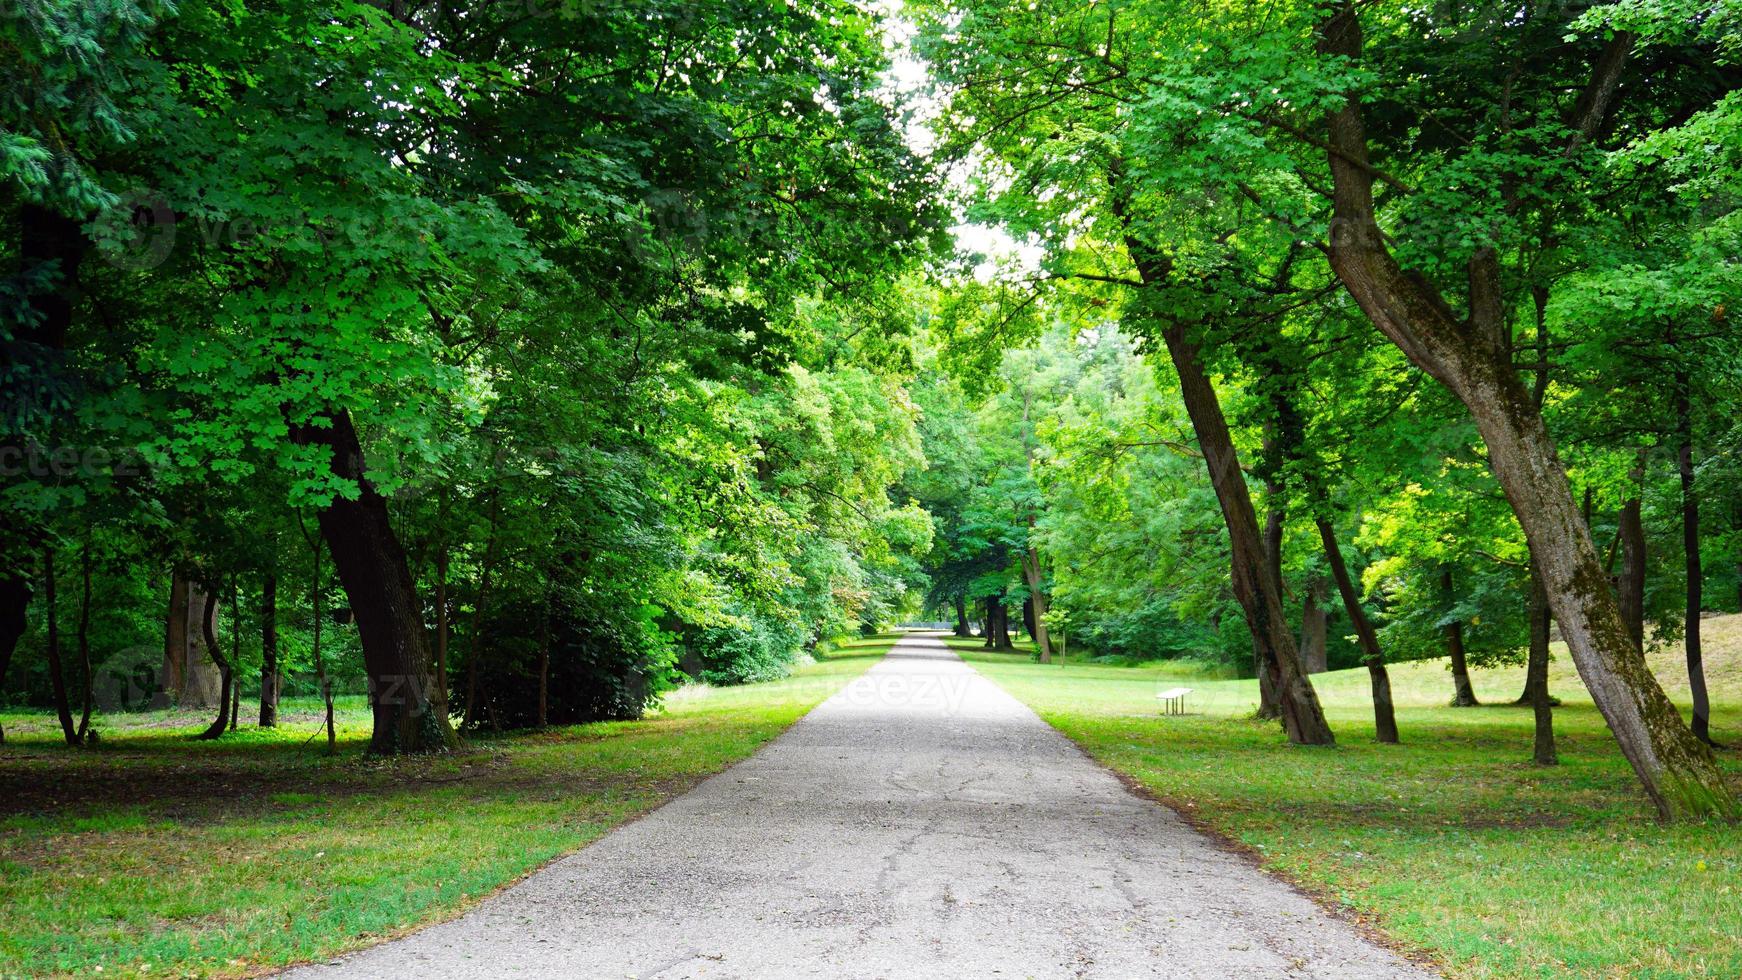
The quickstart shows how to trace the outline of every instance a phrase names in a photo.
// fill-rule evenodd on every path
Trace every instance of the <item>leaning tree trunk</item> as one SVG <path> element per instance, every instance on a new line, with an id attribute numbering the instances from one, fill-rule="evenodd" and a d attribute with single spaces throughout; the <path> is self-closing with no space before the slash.
<path id="1" fill-rule="evenodd" d="M 324 425 L 309 423 L 292 426 L 292 439 L 300 445 L 323 447 L 331 452 L 331 474 L 357 487 L 354 499 L 338 495 L 317 515 L 321 531 L 355 615 L 368 682 L 373 724 L 369 752 L 386 755 L 446 750 L 455 740 L 449 723 L 431 704 L 432 664 L 419 600 L 402 545 L 391 527 L 386 502 L 368 478 L 359 439 L 349 414 L 339 409 L 318 418 Z"/>
<path id="2" fill-rule="evenodd" d="M 1377 742 L 1397 744 L 1399 737 L 1389 676 L 1375 631 L 1363 608 L 1329 520 L 1320 516 L 1316 521 L 1324 551 L 1346 612 L 1355 631 L 1370 678 L 1370 687 L 1374 710 Z"/>
<path id="3" fill-rule="evenodd" d="M 1469 319 L 1459 319 L 1426 279 L 1403 269 L 1392 256 L 1375 214 L 1372 187 L 1376 175 L 1370 162 L 1360 100 L 1351 97 L 1328 114 L 1326 154 L 1333 185 L 1334 226 L 1329 249 L 1332 269 L 1368 318 L 1416 364 L 1457 395 L 1470 411 L 1487 448 L 1491 467 L 1524 531 L 1574 664 L 1659 814 L 1666 819 L 1742 813 L 1708 747 L 1693 736 L 1633 645 L 1548 431 L 1512 365 L 1497 257 L 1492 249 L 1479 249 L 1469 262 Z M 1575 112 L 1577 133 L 1594 133 L 1612 102 L 1633 37 L 1618 31 L 1600 58 Z M 1359 62 L 1364 49 L 1358 7 L 1350 0 L 1326 7 L 1319 45 L 1320 53 Z"/>
<path id="4" fill-rule="evenodd" d="M 1548 670 L 1551 616 L 1545 591 L 1533 563 L 1529 616 L 1529 647 L 1525 691 L 1521 701 L 1532 707 L 1534 724 L 1533 762 L 1545 766 L 1558 764 L 1552 721 L 1552 702 L 1548 689 Z"/>
<path id="5" fill-rule="evenodd" d="M 1441 570 L 1441 587 L 1443 599 L 1448 609 L 1448 620 L 1444 627 L 1447 651 L 1454 683 L 1454 696 L 1450 706 L 1457 707 L 1471 707 L 1479 704 L 1474 692 L 1468 669 L 1466 652 L 1463 640 L 1463 625 L 1461 620 L 1449 617 L 1449 610 L 1457 603 L 1452 570 L 1447 566 Z"/>
<path id="6" fill-rule="evenodd" d="M 1682 527 L 1686 574 L 1684 642 L 1686 663 L 1692 702 L 1692 734 L 1702 742 L 1711 746 L 1709 697 L 1703 663 L 1701 624 L 1703 573 L 1700 545 L 1700 515 L 1693 452 L 1692 414 L 1689 399 L 1689 378 L 1684 368 L 1675 375 L 1679 434 L 1678 461 L 1682 501 Z"/>
<path id="7" fill-rule="evenodd" d="M 1300 665 L 1293 635 L 1283 610 L 1280 582 L 1265 570 L 1266 554 L 1248 487 L 1216 392 L 1204 368 L 1200 352 L 1181 321 L 1166 320 L 1161 334 L 1180 383 L 1181 393 L 1229 533 L 1233 591 L 1243 613 L 1263 667 L 1277 693 L 1285 735 L 1295 744 L 1334 744 L 1334 738 L 1313 687 Z M 1144 286 L 1163 287 L 1174 272 L 1171 260 L 1133 235 L 1121 168 L 1116 163 L 1112 177 L 1114 192 L 1111 207 L 1123 225 L 1124 244 Z"/>
<path id="8" fill-rule="evenodd" d="M 1184 403 L 1191 420 L 1227 525 L 1234 571 L 1233 588 L 1277 692 L 1285 733 L 1296 744 L 1334 744 L 1334 738 L 1312 686 L 1300 664 L 1291 629 L 1285 617 L 1279 585 L 1265 569 L 1266 555 L 1252 502 L 1217 395 L 1205 371 L 1196 345 L 1187 335 L 1183 324 L 1169 324 L 1162 333 L 1180 382 Z"/>
<path id="9" fill-rule="evenodd" d="M 956 625 L 954 631 L 954 635 L 959 638 L 966 638 L 972 635 L 970 626 L 967 618 L 965 597 L 958 595 L 954 598 L 954 605 L 956 616 Z"/>
<path id="10" fill-rule="evenodd" d="M 996 616 L 997 602 L 995 597 L 989 595 L 983 598 L 984 616 L 984 621 L 982 629 L 983 647 L 987 649 L 993 649 L 995 645 L 994 636 L 996 625 Z"/>
<path id="11" fill-rule="evenodd" d="M 209 727 L 195 738 L 204 740 L 218 739 L 228 730 L 231 716 L 232 686 L 235 680 L 233 664 L 223 656 L 216 634 L 215 612 L 217 607 L 216 590 L 210 590 L 211 601 L 206 604 L 200 623 L 200 634 L 209 656 L 219 667 L 221 681 L 219 703 L 219 714 Z"/>
<path id="12" fill-rule="evenodd" d="M 263 577 L 261 599 L 261 647 L 262 651 L 261 688 L 259 703 L 259 728 L 275 728 L 277 723 L 281 679 L 278 658 L 278 641 L 276 617 L 277 577 L 275 572 L 269 571 Z"/>

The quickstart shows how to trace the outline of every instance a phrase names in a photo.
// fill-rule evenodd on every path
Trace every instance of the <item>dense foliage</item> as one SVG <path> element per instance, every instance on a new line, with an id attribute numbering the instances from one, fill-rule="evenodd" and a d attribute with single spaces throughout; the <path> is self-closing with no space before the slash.
<path id="1" fill-rule="evenodd" d="M 0 105 L 5 508 L 0 667 L 11 695 L 57 705 L 70 743 L 86 741 L 98 688 L 207 704 L 273 690 L 353 682 L 374 694 L 377 752 L 439 748 L 461 727 L 636 717 L 685 675 L 720 684 L 770 679 L 832 639 L 927 611 L 997 646 L 1026 631 L 1039 657 L 1189 658 L 1262 679 L 1263 705 L 1295 742 L 1332 742 L 1309 675 L 1364 665 L 1381 740 L 1397 739 L 1385 662 L 1449 655 L 1448 701 L 1470 704 L 1469 663 L 1527 661 L 1539 763 L 1554 760 L 1547 658 L 1554 629 L 1664 815 L 1734 811 L 1711 765 L 1699 613 L 1742 604 L 1742 332 L 1735 328 L 1742 179 L 1742 16 L 1729 0 L 1492 6 L 925 0 L 899 15 L 830 0 L 624 0 L 550 5 L 43 0 L 3 14 L 0 63 L 17 82 Z M 1691 731 L 1641 665 L 1643 643 L 1682 643 L 1696 698 Z M 944 248 L 952 221 L 1001 248 Z"/>

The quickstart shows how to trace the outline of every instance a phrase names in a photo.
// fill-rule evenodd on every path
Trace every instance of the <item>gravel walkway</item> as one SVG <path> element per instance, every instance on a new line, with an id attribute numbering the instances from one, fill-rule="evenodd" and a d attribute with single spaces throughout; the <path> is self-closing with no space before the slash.
<path id="1" fill-rule="evenodd" d="M 970 669 L 935 638 L 905 638 L 886 659 L 751 758 L 451 921 L 337 961 L 287 973 L 301 980 L 359 977 L 797 978 L 1249 977 L 1422 978 L 1428 976 L 1192 829 L 1170 811 L 1133 795 L 1020 703 Z"/>

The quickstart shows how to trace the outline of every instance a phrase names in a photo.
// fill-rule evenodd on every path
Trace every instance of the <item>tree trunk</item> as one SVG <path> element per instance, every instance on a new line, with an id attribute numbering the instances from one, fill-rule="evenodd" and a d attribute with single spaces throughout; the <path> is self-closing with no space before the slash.
<path id="1" fill-rule="evenodd" d="M 0 346 L 0 373 L 10 375 L 20 368 L 25 376 L 45 376 L 57 366 L 54 359 L 64 350 L 77 294 L 80 268 L 88 246 L 79 221 L 40 204 L 22 203 L 16 212 L 18 272 L 31 279 L 53 266 L 54 287 L 24 296 L 30 315 L 8 317 L 9 342 Z M 14 650 L 27 628 L 32 585 L 22 567 L 13 567 L 0 577 L 0 684 L 3 680 Z M 0 529 L 0 550 L 10 557 L 48 551 L 49 546 L 37 519 L 15 517 Z M 2 409 L 9 413 L 42 409 L 40 393 L 6 390 Z M 25 449 L 22 438 L 10 434 L 0 441 L 0 458 Z M 54 681 L 64 686 L 64 679 L 56 668 Z M 58 627 L 50 626 L 58 641 Z"/>
<path id="2" fill-rule="evenodd" d="M 1523 528 L 1547 590 L 1550 607 L 1583 680 L 1659 814 L 1666 819 L 1742 814 L 1707 746 L 1694 737 L 1633 646 L 1549 434 L 1511 363 L 1496 253 L 1480 248 L 1469 262 L 1469 318 L 1461 321 L 1425 278 L 1402 269 L 1390 252 L 1374 212 L 1373 181 L 1360 100 L 1351 97 L 1328 114 L 1326 154 L 1333 185 L 1334 224 L 1329 249 L 1333 271 L 1368 318 L 1417 365 L 1450 389 L 1469 409 L 1488 449 L 1491 466 Z M 1590 133 L 1605 119 L 1633 38 L 1625 32 L 1615 33 L 1578 102 L 1577 133 Z M 1346 0 L 1328 8 L 1319 43 L 1320 53 L 1360 62 L 1364 46 L 1356 3 Z"/>
<path id="3" fill-rule="evenodd" d="M 1524 700 L 1532 707 L 1534 723 L 1533 760 L 1537 765 L 1546 766 L 1559 764 L 1553 731 L 1552 704 L 1548 689 L 1548 670 L 1551 615 L 1540 575 L 1535 572 L 1533 562 L 1529 619 L 1530 643 L 1527 664 L 1527 675 Z"/>
<path id="4" fill-rule="evenodd" d="M 220 678 L 219 715 L 209 727 L 196 737 L 203 740 L 211 740 L 221 737 L 229 728 L 232 687 L 234 679 L 233 665 L 224 657 L 216 636 L 216 592 L 205 606 L 200 622 L 200 633 L 208 655 L 219 668 Z"/>
<path id="5" fill-rule="evenodd" d="M 990 622 L 988 630 L 988 637 L 991 648 L 995 650 L 1010 650 L 1015 647 L 1009 632 L 1009 608 L 1002 595 L 990 597 Z"/>
<path id="6" fill-rule="evenodd" d="M 1048 598 L 1043 589 L 1043 578 L 1040 555 L 1032 545 L 1022 556 L 1021 563 L 1029 595 L 1025 608 L 1025 627 L 1036 644 L 1039 660 L 1043 664 L 1052 663 L 1052 650 L 1044 618 L 1048 610 Z"/>
<path id="7" fill-rule="evenodd" d="M 1281 555 L 1286 516 L 1280 504 L 1280 487 L 1275 487 L 1266 518 L 1264 538 L 1265 562 L 1281 596 Z M 1260 703 L 1254 717 L 1266 720 L 1275 720 L 1282 718 L 1282 709 L 1277 695 L 1273 674 L 1266 664 L 1263 645 L 1258 642 L 1255 634 L 1253 644 L 1255 668 L 1259 682 Z M 1237 564 L 1231 574 L 1237 578 L 1240 573 Z"/>
<path id="8" fill-rule="evenodd" d="M 966 602 L 963 596 L 957 595 L 954 600 L 954 604 L 956 615 L 956 623 L 954 635 L 960 638 L 966 638 L 972 635 L 966 612 Z"/>
<path id="9" fill-rule="evenodd" d="M 1327 560 L 1346 612 L 1355 631 L 1370 677 L 1370 686 L 1374 709 L 1377 742 L 1397 744 L 1399 737 L 1389 676 L 1375 631 L 1363 608 L 1329 520 L 1320 516 L 1316 521 Z"/>
<path id="10" fill-rule="evenodd" d="M 1309 580 L 1302 596 L 1303 605 L 1301 635 L 1299 650 L 1303 669 L 1308 673 L 1321 673 L 1328 670 L 1328 613 L 1322 604 L 1326 599 L 1327 584 L 1322 576 L 1315 574 Z"/>
<path id="11" fill-rule="evenodd" d="M 443 718 L 451 717 L 448 708 L 448 668 L 451 628 L 450 623 L 448 584 L 450 558 L 445 542 L 437 553 L 437 580 L 436 601 L 437 629 L 435 659 L 435 690 L 432 699 Z"/>
<path id="12" fill-rule="evenodd" d="M 276 621 L 277 579 L 275 571 L 269 571 L 263 577 L 261 599 L 261 645 L 262 649 L 261 688 L 259 703 L 259 728 L 275 728 L 277 721 L 281 681 L 278 657 L 278 639 Z"/>
<path id="13" fill-rule="evenodd" d="M 52 692 L 58 717 L 66 743 L 70 746 L 80 745 L 79 735 L 72 718 L 62 663 L 59 637 L 57 599 L 53 547 L 45 548 L 43 557 L 46 628 L 46 648 L 47 664 L 50 672 Z"/>
<path id="14" fill-rule="evenodd" d="M 551 598 L 547 588 L 542 610 L 539 645 L 537 703 L 536 726 L 541 729 L 548 727 L 548 707 L 551 630 Z"/>
<path id="15" fill-rule="evenodd" d="M 28 608 L 32 595 L 31 585 L 24 570 L 20 568 L 4 574 L 0 579 L 0 692 L 4 692 L 4 683 L 11 659 L 18 643 L 27 627 Z M 4 744 L 4 729 L 0 727 L 0 744 Z"/>
<path id="16" fill-rule="evenodd" d="M 490 519 L 490 529 L 484 557 L 479 588 L 475 601 L 467 664 L 467 689 L 462 721 L 462 727 L 470 728 L 475 724 L 481 678 L 483 672 L 482 651 L 483 619 L 490 592 L 492 575 L 498 552 L 499 542 L 496 525 L 499 514 L 499 498 L 493 498 Z"/>
<path id="17" fill-rule="evenodd" d="M 1334 738 L 1312 686 L 1300 664 L 1291 629 L 1286 621 L 1280 595 L 1280 583 L 1265 569 L 1266 553 L 1249 493 L 1217 395 L 1203 367 L 1196 344 L 1187 337 L 1183 324 L 1168 324 L 1162 333 L 1180 382 L 1184 403 L 1190 416 L 1227 526 L 1233 565 L 1233 587 L 1279 700 L 1284 728 L 1290 741 L 1299 744 L 1334 744 Z"/>
<path id="18" fill-rule="evenodd" d="M 1691 731 L 1696 738 L 1709 745 L 1714 744 L 1710 732 L 1710 704 L 1703 664 L 1701 625 L 1703 574 L 1700 546 L 1700 516 L 1694 457 L 1692 413 L 1689 398 L 1689 379 L 1685 369 L 1677 369 L 1675 376 L 1679 443 L 1678 462 L 1681 490 L 1683 540 L 1686 575 L 1684 642 L 1692 705 Z"/>
<path id="19" fill-rule="evenodd" d="M 1454 697 L 1450 704 L 1454 707 L 1469 707 L 1478 705 L 1469 674 L 1463 640 L 1463 625 L 1461 620 L 1451 618 L 1444 627 L 1451 671 L 1454 682 Z M 1457 600 L 1452 570 L 1446 566 L 1441 572 L 1441 586 L 1443 599 L 1449 614 Z"/>
<path id="20" fill-rule="evenodd" d="M 1642 502 L 1637 492 L 1624 502 L 1619 516 L 1617 533 L 1622 555 L 1622 569 L 1616 584 L 1618 611 L 1634 651 L 1643 655 L 1644 621 L 1644 597 L 1647 567 L 1647 548 L 1642 519 Z M 1632 473 L 1635 488 L 1641 486 L 1645 475 L 1646 452 L 1641 450 Z"/>
<path id="21" fill-rule="evenodd" d="M 329 756 L 336 751 L 336 737 L 333 696 L 322 647 L 323 604 L 323 594 L 321 573 L 322 543 L 319 537 L 309 535 L 304 527 L 303 532 L 311 551 L 311 610 L 313 615 L 311 634 L 311 653 L 323 701 L 327 748 Z M 302 519 L 299 511 L 298 519 L 300 527 Z"/>
<path id="22" fill-rule="evenodd" d="M 237 577 L 233 576 L 231 583 L 233 616 L 232 623 L 232 649 L 229 659 L 229 665 L 231 677 L 228 731 L 235 732 L 239 726 L 241 678 L 241 607 Z"/>
<path id="23" fill-rule="evenodd" d="M 476 598 L 470 636 L 467 663 L 467 689 L 462 721 L 462 727 L 469 728 L 475 726 L 481 685 L 480 678 L 483 672 L 482 648 L 483 619 L 490 588 L 492 553 L 494 546 L 494 541 L 487 551 L 480 587 Z"/>
<path id="24" fill-rule="evenodd" d="M 79 744 L 85 744 L 88 738 L 94 698 L 94 682 L 90 652 L 89 635 L 92 571 L 88 530 L 87 537 L 81 549 L 81 593 L 77 634 L 77 645 L 82 667 L 82 708 L 77 733 Z"/>
<path id="25" fill-rule="evenodd" d="M 1263 667 L 1261 675 L 1268 674 L 1277 694 L 1285 735 L 1295 744 L 1334 744 L 1334 737 L 1312 686 L 1300 665 L 1293 635 L 1282 608 L 1280 580 L 1266 571 L 1266 554 L 1249 492 L 1216 391 L 1205 370 L 1197 344 L 1187 334 L 1185 324 L 1166 319 L 1161 333 L 1180 383 L 1182 396 L 1229 532 L 1233 592 L 1240 605 Z M 1109 176 L 1115 190 L 1110 206 L 1123 225 L 1124 244 L 1144 286 L 1163 286 L 1173 273 L 1172 261 L 1133 235 L 1120 165 L 1116 162 Z"/>
<path id="26" fill-rule="evenodd" d="M 368 478 L 360 442 L 348 413 L 340 410 L 319 417 L 327 425 L 299 424 L 291 427 L 294 442 L 329 449 L 332 475 L 358 487 L 355 499 L 337 496 L 318 515 L 319 525 L 356 618 L 368 682 L 373 724 L 369 752 L 386 755 L 446 750 L 455 740 L 447 720 L 432 709 L 429 694 L 433 686 L 432 665 L 420 603 L 403 548 L 391 525 L 386 503 Z"/>
<path id="27" fill-rule="evenodd" d="M 172 570 L 168 605 L 165 615 L 165 632 L 163 657 L 157 689 L 153 694 L 150 704 L 153 709 L 173 706 L 177 703 L 184 683 L 184 676 L 187 662 L 186 651 L 188 640 L 188 582 L 180 573 Z"/>
<path id="28" fill-rule="evenodd" d="M 216 707 L 220 678 L 217 666 L 207 655 L 199 636 L 199 626 L 208 605 L 216 605 L 219 600 L 178 571 L 172 573 L 169 607 L 166 616 L 165 657 L 159 680 L 160 690 L 153 698 L 153 706 L 203 709 Z"/>

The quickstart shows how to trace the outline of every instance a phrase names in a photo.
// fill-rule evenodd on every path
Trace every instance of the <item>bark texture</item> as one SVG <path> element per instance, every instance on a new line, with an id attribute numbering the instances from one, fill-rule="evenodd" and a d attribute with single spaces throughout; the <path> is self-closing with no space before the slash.
<path id="1" fill-rule="evenodd" d="M 159 690 L 152 700 L 155 707 L 173 706 L 192 709 L 216 708 L 221 685 L 219 668 L 209 655 L 199 633 L 208 606 L 216 606 L 219 600 L 179 571 L 172 574 L 166 621 L 164 660 L 159 675 Z"/>
<path id="2" fill-rule="evenodd" d="M 1180 382 L 1182 394 L 1228 529 L 1233 565 L 1233 588 L 1277 696 L 1284 729 L 1290 741 L 1299 744 L 1334 744 L 1334 738 L 1313 688 L 1301 666 L 1292 633 L 1281 602 L 1279 582 L 1266 570 L 1267 557 L 1248 488 L 1216 393 L 1204 369 L 1199 351 L 1181 324 L 1169 324 L 1162 334 Z"/>
<path id="3" fill-rule="evenodd" d="M 1552 613 L 1584 682 L 1659 814 L 1666 819 L 1739 814 L 1738 806 L 1708 748 L 1692 735 L 1632 644 L 1551 438 L 1510 360 L 1496 256 L 1482 249 L 1470 260 L 1468 319 L 1459 319 L 1425 278 L 1402 269 L 1390 252 L 1377 221 L 1363 111 L 1359 101 L 1351 98 L 1327 115 L 1327 161 L 1332 175 L 1334 218 L 1330 247 L 1331 263 L 1341 283 L 1371 321 L 1416 364 L 1457 395 L 1471 412 L 1489 452 L 1490 464 L 1524 530 L 1541 573 Z M 1574 116 L 1580 123 L 1605 118 L 1633 39 L 1618 31 L 1595 67 Z M 1357 4 L 1347 0 L 1327 8 L 1319 45 L 1321 53 L 1361 61 L 1363 41 Z"/>
<path id="4" fill-rule="evenodd" d="M 386 502 L 368 478 L 360 442 L 348 413 L 339 410 L 321 417 L 325 425 L 305 424 L 292 426 L 292 437 L 298 444 L 324 447 L 331 452 L 331 472 L 360 489 L 354 500 L 338 497 L 317 516 L 322 535 L 355 614 L 369 686 L 373 726 L 369 752 L 386 755 L 447 750 L 455 740 L 445 716 L 432 709 L 429 695 L 433 686 L 432 665 L 420 604 L 402 545 L 391 527 Z"/>
<path id="5" fill-rule="evenodd" d="M 1268 572 L 1266 553 L 1250 494 L 1218 397 L 1203 364 L 1201 352 L 1181 321 L 1165 320 L 1160 332 L 1181 385 L 1182 396 L 1229 532 L 1232 588 L 1252 636 L 1259 661 L 1261 685 L 1266 676 L 1274 691 L 1286 736 L 1295 744 L 1331 745 L 1335 740 L 1312 685 L 1301 668 L 1293 634 L 1284 614 L 1279 577 Z M 1128 212 L 1121 164 L 1115 163 L 1110 174 L 1114 192 L 1111 207 L 1123 225 L 1125 247 L 1145 288 L 1164 286 L 1172 276 L 1172 261 L 1139 239 L 1133 232 Z"/>

